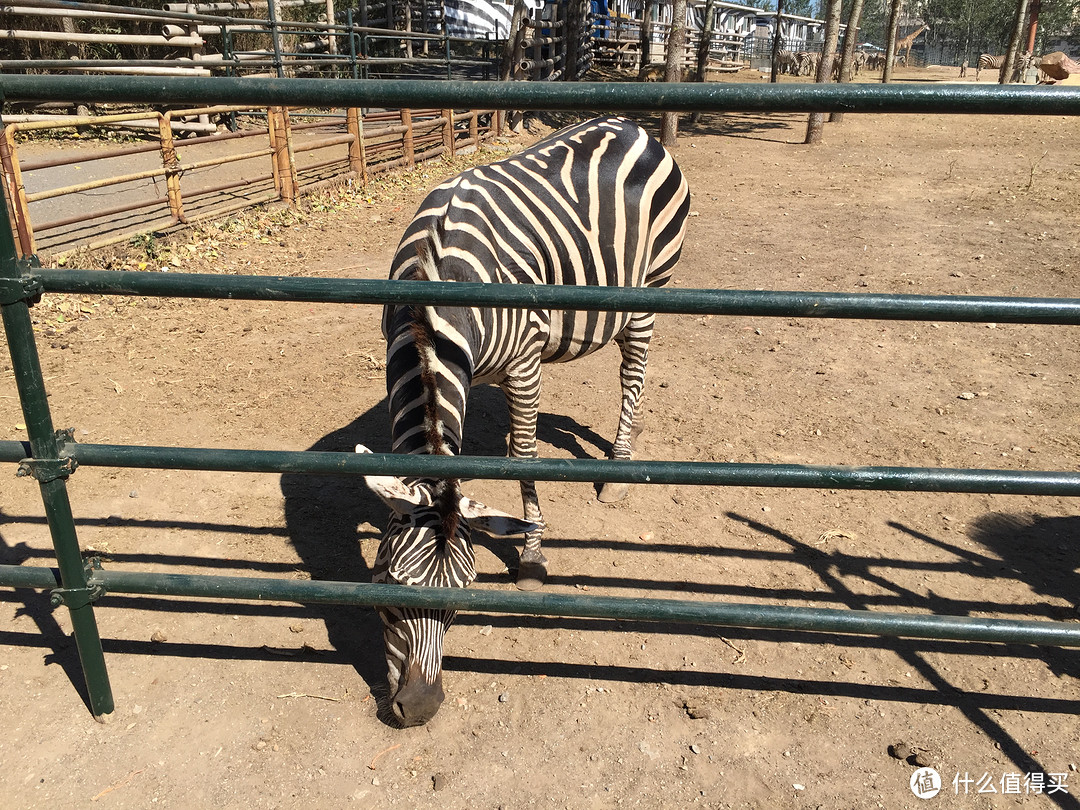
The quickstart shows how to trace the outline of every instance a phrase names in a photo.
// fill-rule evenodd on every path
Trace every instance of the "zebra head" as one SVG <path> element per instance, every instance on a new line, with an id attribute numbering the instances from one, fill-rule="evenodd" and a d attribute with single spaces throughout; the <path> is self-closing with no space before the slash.
<path id="1" fill-rule="evenodd" d="M 476 528 L 499 538 L 535 531 L 537 524 L 513 517 L 461 495 L 459 481 L 426 479 L 410 483 L 394 476 L 364 476 L 368 487 L 392 510 L 376 559 L 373 582 L 430 587 L 467 587 L 476 577 L 471 531 Z M 384 607 L 378 610 L 384 625 L 384 639 L 392 713 L 403 726 L 421 725 L 433 717 L 444 699 L 441 668 L 444 635 L 457 614 L 451 610 Z M 371 452 L 357 444 L 356 453 Z"/>

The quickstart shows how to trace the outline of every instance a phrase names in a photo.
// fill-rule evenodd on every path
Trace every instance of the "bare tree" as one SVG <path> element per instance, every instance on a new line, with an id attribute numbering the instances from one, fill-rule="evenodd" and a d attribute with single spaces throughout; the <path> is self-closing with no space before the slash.
<path id="1" fill-rule="evenodd" d="M 839 81 L 843 83 L 851 82 L 852 73 L 858 37 L 858 29 L 865 0 L 853 0 L 846 26 L 840 66 Z M 829 123 L 840 123 L 843 119 L 843 112 L 832 112 L 829 119 Z"/>
<path id="2" fill-rule="evenodd" d="M 776 19 L 776 27 L 772 47 L 770 83 L 774 83 L 778 82 L 779 54 L 782 47 L 782 37 L 781 32 L 782 26 L 781 21 L 785 5 L 785 0 L 777 0 Z"/>
<path id="3" fill-rule="evenodd" d="M 1018 0 L 1010 41 L 1007 53 L 999 74 L 999 83 L 1004 84 L 1011 82 L 1017 63 L 1020 47 L 1024 32 L 1024 23 L 1027 16 L 1028 0 Z"/>
<path id="4" fill-rule="evenodd" d="M 896 49 L 900 15 L 903 0 L 892 0 L 886 39 L 885 61 L 882 78 L 883 83 L 891 82 L 893 64 L 896 57 Z"/>
<path id="5" fill-rule="evenodd" d="M 643 17 L 640 32 L 640 61 L 639 70 L 643 73 L 648 66 L 651 55 L 652 35 L 652 16 L 657 0 L 644 0 L 643 5 Z"/>
<path id="6" fill-rule="evenodd" d="M 686 12 L 687 0 L 674 0 L 672 10 L 672 21 L 667 44 L 665 82 L 680 81 L 685 54 L 686 24 Z M 678 112 L 664 112 L 662 116 L 661 135 L 661 143 L 666 147 L 674 147 L 676 143 L 678 123 Z"/>
<path id="7" fill-rule="evenodd" d="M 707 78 L 707 65 L 711 48 L 716 8 L 716 0 L 706 0 L 702 32 L 698 44 L 695 79 L 696 82 L 705 82 Z M 693 112 L 690 123 L 695 124 L 700 120 L 701 110 Z"/>
<path id="8" fill-rule="evenodd" d="M 816 83 L 823 83 L 832 81 L 833 67 L 835 62 L 841 15 L 841 0 L 828 0 L 825 16 L 826 24 L 821 58 L 818 67 L 816 78 Z M 824 128 L 825 112 L 813 112 L 809 117 L 807 133 L 804 143 L 809 144 L 821 143 Z"/>

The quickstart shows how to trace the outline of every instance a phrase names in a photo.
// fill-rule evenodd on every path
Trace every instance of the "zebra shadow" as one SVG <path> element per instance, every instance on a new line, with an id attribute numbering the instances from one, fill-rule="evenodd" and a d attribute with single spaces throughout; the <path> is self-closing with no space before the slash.
<path id="1" fill-rule="evenodd" d="M 363 543 L 378 543 L 387 518 L 387 507 L 369 491 L 360 476 L 285 473 L 280 480 L 288 538 L 313 580 L 370 582 L 373 572 L 363 553 Z M 389 705 L 381 622 L 375 609 L 343 605 L 312 605 L 312 618 L 324 622 L 331 647 L 352 664 L 377 701 L 379 720 L 396 727 Z M 495 456 L 506 455 L 509 419 L 505 398 L 496 386 L 478 386 L 469 393 L 463 452 L 470 455 Z M 323 436 L 306 449 L 312 451 L 351 452 L 359 442 L 378 452 L 390 452 L 389 411 L 385 398 L 353 420 Z M 611 443 L 572 419 L 554 414 L 541 414 L 538 438 L 577 457 L 593 457 L 585 445 L 592 444 L 600 453 L 610 453 Z M 515 545 L 476 533 L 473 540 L 502 561 L 512 571 L 518 565 Z M 374 544 L 367 555 L 373 560 Z"/>
<path id="2" fill-rule="evenodd" d="M 985 565 L 997 567 L 1000 576 L 1017 579 L 1027 584 L 1033 592 L 1048 599 L 1046 611 L 1050 619 L 1058 621 L 1074 621 L 1080 613 L 1080 550 L 1075 541 L 1080 532 L 1080 516 L 1051 517 L 1025 513 L 1001 513 L 991 512 L 980 516 L 969 527 L 968 536 L 992 552 L 999 560 L 987 560 Z M 1074 649 L 1041 648 L 1047 664 L 1058 677 L 1080 677 L 1080 657 Z"/>

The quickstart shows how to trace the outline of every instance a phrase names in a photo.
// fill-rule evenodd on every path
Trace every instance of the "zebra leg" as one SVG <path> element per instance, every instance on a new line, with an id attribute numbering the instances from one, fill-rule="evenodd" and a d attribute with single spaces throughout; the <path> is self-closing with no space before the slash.
<path id="1" fill-rule="evenodd" d="M 537 458 L 536 433 L 540 393 L 540 357 L 537 353 L 513 367 L 501 386 L 507 401 L 510 417 L 509 456 L 516 458 Z M 547 574 L 547 560 L 541 550 L 541 539 L 545 528 L 538 500 L 535 482 L 522 480 L 520 486 L 525 518 L 537 524 L 539 528 L 526 534 L 524 548 L 520 556 L 517 581 L 517 587 L 522 590 L 535 590 L 542 587 Z"/>
<path id="2" fill-rule="evenodd" d="M 655 317 L 652 313 L 634 315 L 622 333 L 615 339 L 622 353 L 620 372 L 622 396 L 620 419 L 611 457 L 616 460 L 628 460 L 632 459 L 634 439 L 641 433 L 640 415 L 642 390 L 646 369 L 649 344 L 652 336 Z M 601 502 L 610 503 L 625 499 L 629 493 L 629 484 L 620 482 L 611 482 L 602 484 L 598 497 Z"/>

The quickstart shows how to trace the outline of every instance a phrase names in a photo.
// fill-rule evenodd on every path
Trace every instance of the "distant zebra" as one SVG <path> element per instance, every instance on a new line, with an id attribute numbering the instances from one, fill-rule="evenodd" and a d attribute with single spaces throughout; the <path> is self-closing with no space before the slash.
<path id="1" fill-rule="evenodd" d="M 489 36 L 505 39 L 509 34 L 514 4 L 495 3 L 488 0 L 443 0 L 443 17 L 445 21 L 446 35 L 469 38 L 485 38 Z M 531 13 L 544 7 L 544 0 L 524 0 Z M 437 21 L 433 19 L 428 33 L 443 33 L 437 29 Z"/>
<path id="2" fill-rule="evenodd" d="M 636 124 L 621 118 L 601 118 L 567 128 L 514 157 L 469 170 L 431 192 L 404 233 L 392 265 L 392 279 L 478 281 L 494 283 L 655 287 L 667 284 L 681 251 L 690 204 L 686 181 L 669 153 Z M 382 316 L 387 341 L 387 385 L 394 452 L 450 456 L 460 453 L 467 398 L 471 386 L 487 382 L 501 385 L 510 408 L 510 455 L 535 458 L 541 363 L 578 359 L 614 340 L 621 349 L 622 404 L 613 457 L 631 459 L 633 438 L 639 431 L 641 395 L 654 319 L 651 313 L 565 311 L 480 307 L 387 305 Z M 519 588 L 540 587 L 548 563 L 540 549 L 544 524 L 533 481 L 520 482 L 525 521 L 488 508 L 461 495 L 459 480 L 366 476 L 369 487 L 392 508 L 375 563 L 374 581 L 429 586 L 466 587 L 476 577 L 470 531 L 474 527 L 498 535 L 527 534 L 519 566 Z M 432 718 L 442 701 L 441 670 L 443 638 L 455 612 L 381 607 L 392 710 L 402 725 L 419 725 Z M 626 497 L 627 484 L 604 484 L 599 497 L 604 502 Z"/>
<path id="3" fill-rule="evenodd" d="M 979 81 L 979 77 L 982 70 L 989 69 L 1000 70 L 1006 59 L 1006 55 L 1000 55 L 996 56 L 984 53 L 980 55 L 976 65 L 976 81 Z"/>

